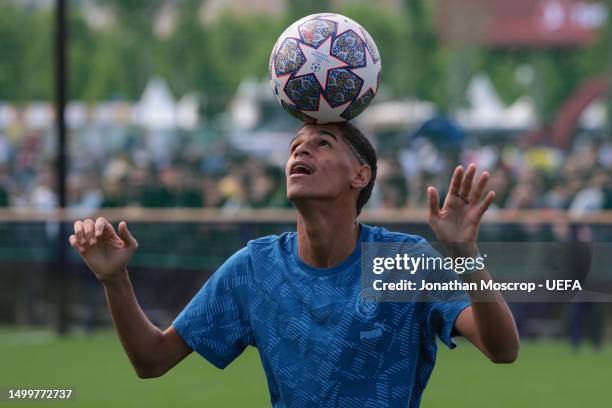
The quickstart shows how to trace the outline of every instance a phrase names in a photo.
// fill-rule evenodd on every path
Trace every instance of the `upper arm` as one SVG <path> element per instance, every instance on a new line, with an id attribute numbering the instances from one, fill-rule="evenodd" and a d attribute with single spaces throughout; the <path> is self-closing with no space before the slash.
<path id="1" fill-rule="evenodd" d="M 147 357 L 146 361 L 135 362 L 131 356 L 130 358 L 138 376 L 143 379 L 160 377 L 172 368 L 190 354 L 192 350 L 172 326 L 163 332 L 158 332 L 158 336 L 153 345 L 152 351 L 147 352 Z"/>
<path id="2" fill-rule="evenodd" d="M 247 250 L 241 250 L 228 259 L 207 281 L 176 318 L 171 325 L 176 334 L 192 349 L 218 368 L 224 368 L 239 355 L 249 345 L 255 343 L 248 308 L 251 284 L 250 273 L 250 258 Z"/>
<path id="3" fill-rule="evenodd" d="M 164 372 L 169 370 L 193 352 L 193 351 L 180 335 L 178 333 L 173 326 L 171 326 L 163 332 L 163 343 L 162 352 L 164 356 L 165 366 Z"/>

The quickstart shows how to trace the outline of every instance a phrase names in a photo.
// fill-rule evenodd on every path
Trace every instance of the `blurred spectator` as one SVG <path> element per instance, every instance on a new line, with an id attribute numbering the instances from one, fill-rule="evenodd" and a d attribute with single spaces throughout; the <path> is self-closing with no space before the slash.
<path id="1" fill-rule="evenodd" d="M 512 190 L 512 177 L 510 173 L 505 166 L 501 165 L 490 172 L 490 177 L 488 187 L 488 189 L 496 192 L 495 202 L 493 204 L 497 207 L 504 207 L 509 197 Z"/>
<path id="2" fill-rule="evenodd" d="M 7 169 L 4 164 L 0 164 L 0 207 L 7 207 L 10 205 L 10 201 L 11 179 Z"/>
<path id="3" fill-rule="evenodd" d="M 68 205 L 73 208 L 87 210 L 94 210 L 100 207 L 103 202 L 104 198 L 102 189 L 100 187 L 100 179 L 96 173 L 89 171 L 81 174 L 77 173 L 73 173 L 68 176 L 67 185 L 67 197 Z"/>
<path id="4" fill-rule="evenodd" d="M 225 200 L 219 188 L 219 184 L 217 180 L 213 177 L 209 175 L 204 175 L 201 180 L 200 184 L 202 189 L 203 199 L 203 203 L 205 207 L 221 207 Z"/>
<path id="5" fill-rule="evenodd" d="M 249 204 L 247 200 L 247 194 L 243 176 L 240 172 L 239 168 L 235 166 L 230 173 L 219 181 L 219 190 L 224 198 L 222 208 L 229 210 L 233 210 L 249 208 Z"/>
<path id="6" fill-rule="evenodd" d="M 578 215 L 591 212 L 599 211 L 603 209 L 606 203 L 606 195 L 604 189 L 608 184 L 608 174 L 602 169 L 597 169 L 592 174 L 586 185 L 575 196 L 569 208 L 570 212 Z"/>
<path id="7" fill-rule="evenodd" d="M 518 175 L 517 182 L 510 191 L 508 198 L 505 204 L 504 208 L 517 209 L 533 209 L 541 207 L 545 192 L 543 186 L 542 176 L 536 169 L 526 166 L 517 169 Z"/>
<path id="8" fill-rule="evenodd" d="M 383 159 L 379 165 L 378 182 L 380 187 L 381 199 L 380 207 L 384 208 L 402 208 L 406 206 L 408 194 L 407 183 L 400 164 L 395 158 L 390 159 Z"/>
<path id="9" fill-rule="evenodd" d="M 27 196 L 27 205 L 35 209 L 42 210 L 50 210 L 58 206 L 58 200 L 56 192 L 54 172 L 49 167 L 44 167 L 37 173 L 35 183 L 34 181 L 34 186 Z"/>
<path id="10" fill-rule="evenodd" d="M 197 177 L 189 166 L 181 166 L 176 168 L 177 185 L 174 204 L 178 207 L 195 208 L 204 206 L 202 191 L 199 189 Z"/>
<path id="11" fill-rule="evenodd" d="M 270 166 L 263 167 L 258 166 L 254 172 L 250 175 L 249 182 L 249 201 L 253 208 L 264 208 L 271 207 L 273 208 L 286 207 L 288 203 L 286 197 L 284 181 L 284 174 L 281 169 Z"/>
<path id="12" fill-rule="evenodd" d="M 568 318 L 569 322 L 570 338 L 571 345 L 573 350 L 577 351 L 583 342 L 586 336 L 595 350 L 599 350 L 602 348 L 604 336 L 605 324 L 605 314 L 602 305 L 597 303 L 576 301 L 568 304 L 569 312 Z"/>

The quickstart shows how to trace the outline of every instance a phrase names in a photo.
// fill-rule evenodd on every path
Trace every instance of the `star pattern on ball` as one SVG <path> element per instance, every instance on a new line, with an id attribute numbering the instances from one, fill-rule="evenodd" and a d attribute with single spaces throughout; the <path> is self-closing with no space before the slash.
<path id="1" fill-rule="evenodd" d="M 299 31 L 299 27 L 302 22 L 305 21 L 305 18 L 302 19 L 296 22 L 286 29 L 282 36 L 299 40 L 301 39 Z"/>
<path id="2" fill-rule="evenodd" d="M 361 98 L 370 88 L 375 95 L 377 91 L 378 83 L 377 76 L 371 75 L 366 74 L 373 69 L 371 67 L 377 67 L 376 72 L 380 71 L 380 60 L 374 62 L 369 49 L 366 46 L 366 50 L 365 54 L 366 58 L 366 63 L 365 67 L 351 69 L 352 72 L 359 77 L 364 80 L 361 90 L 359 94 L 356 99 Z"/>
<path id="3" fill-rule="evenodd" d="M 280 76 L 275 76 L 274 80 L 275 86 L 275 92 L 278 92 L 278 96 L 285 102 L 290 105 L 293 105 L 294 103 L 285 92 L 285 88 L 287 83 L 291 78 L 291 74 L 287 74 Z"/>
<path id="4" fill-rule="evenodd" d="M 328 102 L 323 95 L 319 95 L 319 105 L 318 110 L 320 113 L 317 117 L 317 123 L 321 124 L 339 122 L 345 121 L 345 119 L 340 116 L 349 105 L 350 105 L 351 101 L 347 101 L 347 102 L 334 108 Z"/>
<path id="5" fill-rule="evenodd" d="M 336 36 L 336 38 L 348 31 L 352 31 L 355 32 L 354 27 L 346 18 L 342 18 L 337 21 Z M 358 35 L 361 39 L 362 36 L 358 34 Z"/>
<path id="6" fill-rule="evenodd" d="M 305 63 L 300 68 L 295 74 L 295 77 L 310 74 L 314 74 L 318 81 L 322 89 L 326 89 L 328 72 L 333 69 L 347 67 L 347 64 L 343 61 L 333 56 L 330 52 L 332 44 L 332 36 L 329 36 L 324 42 L 320 44 L 318 48 L 312 47 L 300 41 L 298 42 L 301 50 L 306 59 Z M 327 68 L 323 68 L 322 63 L 323 62 L 327 63 Z"/>

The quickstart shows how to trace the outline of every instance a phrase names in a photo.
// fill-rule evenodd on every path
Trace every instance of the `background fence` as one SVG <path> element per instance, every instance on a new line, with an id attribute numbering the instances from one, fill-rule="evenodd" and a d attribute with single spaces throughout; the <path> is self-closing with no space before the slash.
<path id="1" fill-rule="evenodd" d="M 180 209 L 162 210 L 127 209 L 102 211 L 94 216 L 103 215 L 116 225 L 121 220 L 127 221 L 140 246 L 130 265 L 131 277 L 142 305 L 153 321 L 161 326 L 167 326 L 204 282 L 226 259 L 253 238 L 295 230 L 295 212 L 291 210 L 259 210 L 230 212 L 226 211 Z M 0 289 L 0 322 L 30 326 L 56 326 L 60 323 L 69 328 L 79 327 L 89 329 L 108 326 L 109 322 L 103 291 L 76 251 L 68 246 L 66 237 L 60 239 L 59 223 L 64 223 L 66 231 L 71 231 L 74 220 L 85 217 L 81 214 L 60 211 L 47 213 L 4 211 L 0 214 L 0 261 L 2 265 L 4 285 Z M 488 215 L 480 230 L 480 242 L 612 242 L 612 213 L 606 212 L 581 217 L 571 216 L 565 212 L 499 211 Z M 513 308 L 524 336 L 563 336 L 569 333 L 572 313 L 570 303 L 540 304 L 514 303 Z M 426 221 L 426 211 L 372 211 L 362 215 L 361 222 L 382 226 L 388 229 L 422 236 L 431 241 L 435 239 Z M 602 332 L 610 331 L 610 304 L 595 305 Z M 596 283 L 605 292 L 612 293 L 612 274 L 607 274 Z M 514 271 L 498 271 L 498 275 L 511 275 Z"/>

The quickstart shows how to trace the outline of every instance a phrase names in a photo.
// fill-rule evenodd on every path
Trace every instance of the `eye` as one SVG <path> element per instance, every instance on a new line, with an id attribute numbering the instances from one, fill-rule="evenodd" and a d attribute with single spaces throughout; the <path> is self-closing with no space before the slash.
<path id="1" fill-rule="evenodd" d="M 331 143 L 329 141 L 325 140 L 321 140 L 318 145 L 321 146 L 326 146 L 331 147 Z"/>

